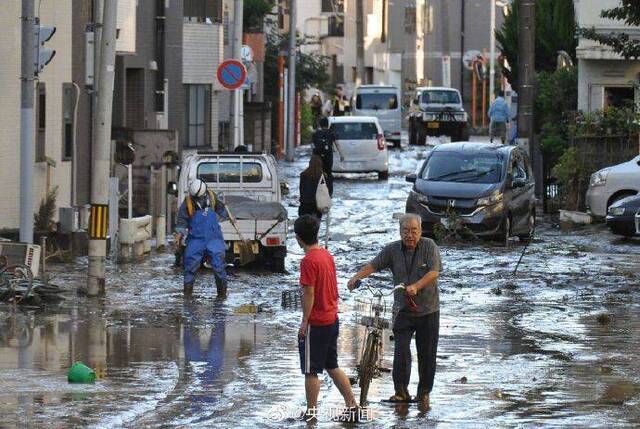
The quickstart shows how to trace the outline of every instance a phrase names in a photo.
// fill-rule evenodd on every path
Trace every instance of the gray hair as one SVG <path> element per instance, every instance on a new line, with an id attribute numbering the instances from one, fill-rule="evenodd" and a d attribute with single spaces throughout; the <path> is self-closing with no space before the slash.
<path id="1" fill-rule="evenodd" d="M 416 214 L 412 213 L 406 213 L 399 217 L 399 227 L 402 228 L 404 224 L 410 221 L 416 221 L 421 228 L 422 224 L 422 220 L 420 216 Z"/>

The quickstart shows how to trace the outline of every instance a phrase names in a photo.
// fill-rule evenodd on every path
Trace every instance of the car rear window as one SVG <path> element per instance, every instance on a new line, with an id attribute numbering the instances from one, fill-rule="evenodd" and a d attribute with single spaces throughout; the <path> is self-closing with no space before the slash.
<path id="1" fill-rule="evenodd" d="M 398 100 L 395 93 L 362 93 L 357 95 L 356 100 L 356 108 L 363 110 L 396 110 L 398 107 Z"/>
<path id="2" fill-rule="evenodd" d="M 426 162 L 421 178 L 427 180 L 449 182 L 482 183 L 496 183 L 500 181 L 502 176 L 503 162 L 503 157 L 500 153 L 464 152 L 443 151 L 439 152 L 433 152 Z"/>
<path id="3" fill-rule="evenodd" d="M 258 183 L 262 181 L 263 176 L 263 172 L 261 164 L 257 162 L 243 162 L 241 167 L 241 162 L 224 162 L 220 163 L 214 162 L 205 162 L 198 165 L 197 177 L 208 183 L 240 183 L 241 171 L 242 167 L 242 183 Z"/>
<path id="4" fill-rule="evenodd" d="M 351 123 L 335 123 L 331 125 L 331 129 L 338 140 L 371 140 L 377 138 L 378 131 L 375 123 L 367 122 L 355 122 Z"/>
<path id="5" fill-rule="evenodd" d="M 453 91 L 441 90 L 429 90 L 423 92 L 421 98 L 421 102 L 427 104 L 455 104 L 460 103 L 460 98 L 457 92 Z"/>

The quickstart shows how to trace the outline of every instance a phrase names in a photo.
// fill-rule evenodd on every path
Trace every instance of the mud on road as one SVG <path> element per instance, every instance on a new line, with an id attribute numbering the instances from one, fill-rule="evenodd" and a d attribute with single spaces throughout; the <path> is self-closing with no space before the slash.
<path id="1" fill-rule="evenodd" d="M 297 287 L 298 265 L 303 255 L 293 239 L 289 239 L 288 274 L 276 274 L 256 268 L 231 271 L 230 295 L 225 301 L 216 301 L 213 277 L 205 272 L 197 281 L 193 300 L 183 300 L 181 273 L 170 268 L 174 256 L 161 252 L 140 263 L 108 267 L 108 298 L 98 301 L 75 297 L 74 289 L 85 281 L 86 261 L 53 266 L 54 282 L 67 290 L 65 303 L 41 310 L 0 307 L 0 427 L 213 427 L 304 427 L 305 423 L 286 420 L 304 407 L 304 386 L 299 370 L 296 336 L 300 310 L 281 308 L 281 292 Z M 600 224 L 569 233 L 561 232 L 552 218 L 542 218 L 516 276 L 512 274 L 523 247 L 515 241 L 508 250 L 490 242 L 442 246 L 441 322 L 436 381 L 428 412 L 412 406 L 390 407 L 379 402 L 393 393 L 390 373 L 373 380 L 369 395 L 374 420 L 361 427 L 505 427 L 522 426 L 637 427 L 640 423 L 640 364 L 636 356 L 640 339 L 640 243 L 616 239 Z M 336 181 L 330 245 L 339 273 L 341 334 L 339 346 L 340 365 L 352 372 L 364 332 L 355 320 L 367 309 L 355 301 L 367 298 L 363 293 L 349 294 L 345 281 L 386 243 L 397 239 L 397 222 L 391 214 L 402 211 L 410 185 L 403 180 L 424 156 L 422 148 L 391 152 L 390 180 L 384 183 L 366 175 L 342 177 Z M 82 361 L 98 369 L 99 380 L 93 385 L 68 385 L 65 372 L 73 361 Z M 297 177 L 309 158 L 303 148 L 299 162 L 280 166 L 293 191 L 287 198 L 291 220 L 297 216 Z M 321 411 L 342 405 L 338 391 L 325 378 L 321 392 Z M 392 350 L 387 340 L 384 350 L 384 365 L 391 366 Z M 417 373 L 415 358 L 410 393 L 416 393 Z M 337 427 L 337 423 L 321 421 L 317 427 Z M 377 280 L 382 287 L 390 283 L 390 275 Z M 249 303 L 261 304 L 257 314 Z"/>

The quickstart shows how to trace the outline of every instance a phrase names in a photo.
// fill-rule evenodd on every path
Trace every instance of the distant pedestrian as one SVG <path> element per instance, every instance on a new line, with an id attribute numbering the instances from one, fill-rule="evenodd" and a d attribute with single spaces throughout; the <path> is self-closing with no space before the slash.
<path id="1" fill-rule="evenodd" d="M 318 244 L 319 219 L 311 215 L 304 215 L 295 220 L 294 229 L 297 241 L 305 253 L 300 265 L 300 283 L 303 293 L 303 315 L 298 334 L 298 342 L 301 370 L 305 377 L 305 387 L 307 406 L 304 419 L 310 420 L 317 416 L 317 400 L 321 385 L 318 375 L 326 370 L 343 397 L 350 415 L 355 415 L 358 408 L 348 377 L 338 366 L 337 343 L 339 332 L 337 275 L 333 256 Z"/>
<path id="2" fill-rule="evenodd" d="M 320 127 L 320 120 L 322 117 L 323 103 L 319 93 L 317 92 L 310 98 L 310 104 L 311 110 L 313 117 L 313 128 L 316 129 Z"/>
<path id="3" fill-rule="evenodd" d="M 313 154 L 317 155 L 321 158 L 324 172 L 330 194 L 333 195 L 333 177 L 332 173 L 333 157 L 333 149 L 335 147 L 339 154 L 341 160 L 343 161 L 344 157 L 336 141 L 336 138 L 334 134 L 329 128 L 329 122 L 327 118 L 322 118 L 320 121 L 320 128 L 314 132 L 312 137 L 313 149 Z"/>
<path id="4" fill-rule="evenodd" d="M 335 89 L 335 93 L 332 99 L 333 106 L 332 107 L 333 116 L 344 116 L 351 111 L 350 107 L 349 102 L 347 98 L 343 93 L 343 89 L 339 87 Z"/>
<path id="5" fill-rule="evenodd" d="M 313 154 L 310 159 L 308 168 L 301 173 L 299 186 L 300 196 L 299 198 L 300 204 L 298 212 L 299 216 L 310 214 L 315 216 L 319 219 L 323 218 L 320 210 L 318 210 L 316 199 L 317 188 L 320 180 L 323 174 L 323 170 L 322 159 L 317 155 Z"/>
<path id="6" fill-rule="evenodd" d="M 497 93 L 497 97 L 490 107 L 489 111 L 490 125 L 490 137 L 492 142 L 495 137 L 499 137 L 503 145 L 506 141 L 506 128 L 510 118 L 510 113 L 509 108 L 504 98 L 504 92 L 500 89 Z"/>
<path id="7" fill-rule="evenodd" d="M 433 386 L 436 369 L 436 359 L 439 334 L 439 302 L 438 279 L 441 269 L 441 265 L 439 249 L 433 240 L 422 237 L 421 218 L 415 214 L 404 214 L 399 221 L 401 240 L 390 243 L 370 262 L 351 278 L 348 283 L 348 287 L 351 291 L 356 287 L 357 281 L 382 270 L 391 269 L 394 285 L 404 284 L 407 292 L 397 291 L 394 296 L 394 307 L 395 319 L 393 325 L 394 343 L 393 378 L 395 393 L 390 399 L 391 402 L 407 402 L 411 400 L 408 390 L 411 372 L 411 353 L 410 344 L 414 333 L 418 360 L 419 380 L 416 399 L 421 407 L 429 408 L 429 395 Z"/>

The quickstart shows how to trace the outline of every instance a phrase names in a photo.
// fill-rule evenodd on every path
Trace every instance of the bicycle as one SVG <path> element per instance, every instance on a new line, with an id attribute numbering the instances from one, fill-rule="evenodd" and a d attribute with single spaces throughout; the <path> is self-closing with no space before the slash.
<path id="1" fill-rule="evenodd" d="M 8 261 L 6 257 L 0 257 L 0 301 L 16 302 L 17 303 L 29 297 L 32 291 L 33 285 L 33 276 L 30 267 L 23 265 L 9 265 Z"/>
<path id="2" fill-rule="evenodd" d="M 360 389 L 360 406 L 365 407 L 367 403 L 368 389 L 373 378 L 379 376 L 380 371 L 384 369 L 378 364 L 381 358 L 382 340 L 383 330 L 392 326 L 395 319 L 395 311 L 393 311 L 391 323 L 384 318 L 387 308 L 384 298 L 393 295 L 396 291 L 407 289 L 401 284 L 394 287 L 390 292 L 386 293 L 381 290 L 376 290 L 367 285 L 366 290 L 372 294 L 375 302 L 371 302 L 371 310 L 374 316 L 364 317 L 358 322 L 366 327 L 366 333 L 359 362 L 356 367 L 357 375 L 357 379 Z M 361 286 L 362 281 L 357 281 L 354 290 Z"/>

